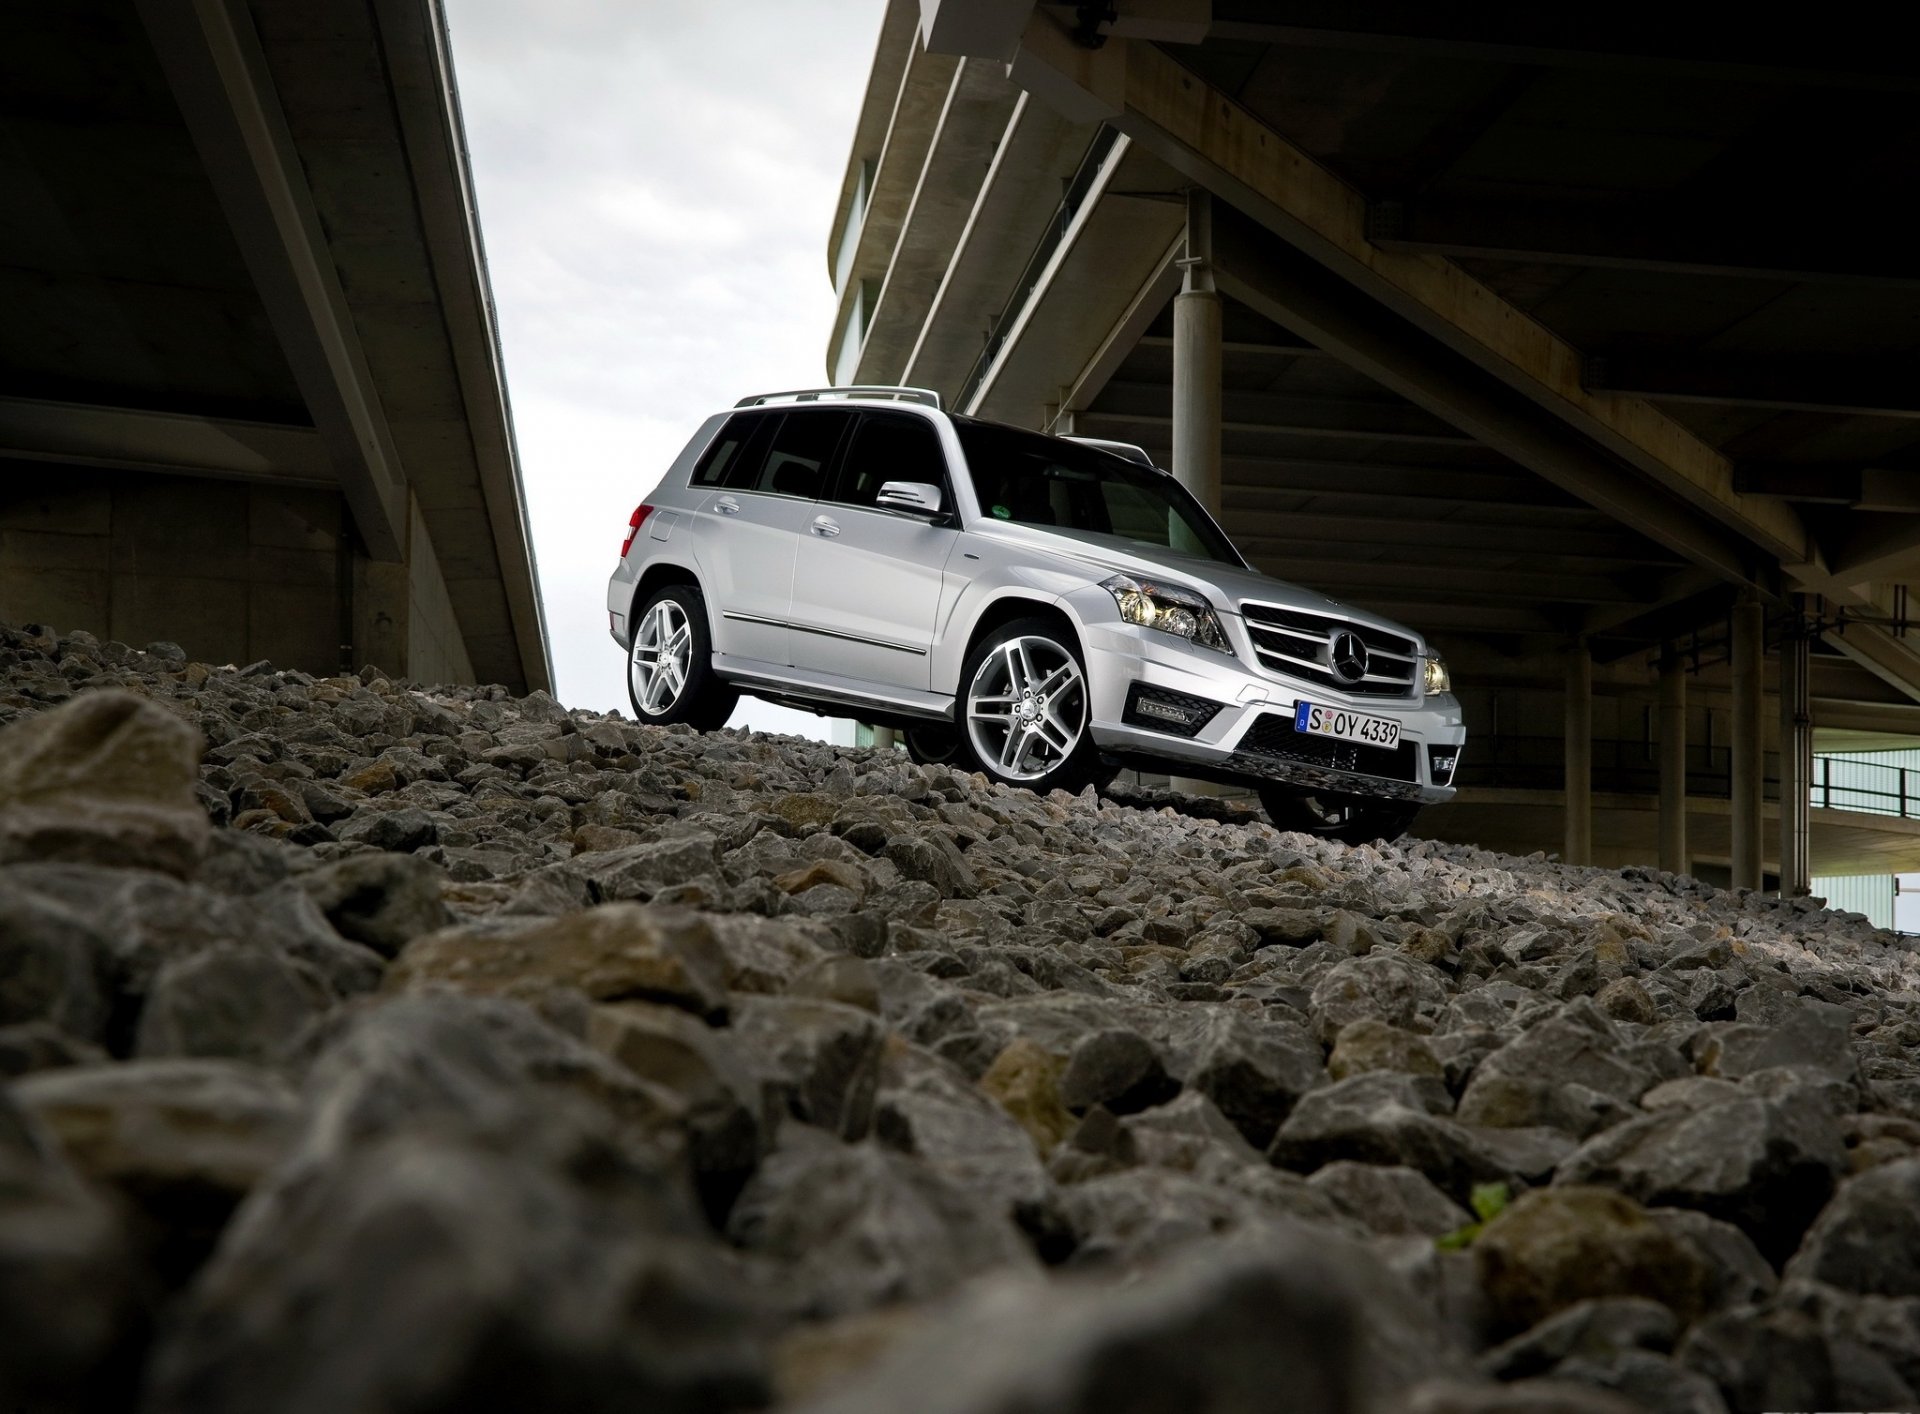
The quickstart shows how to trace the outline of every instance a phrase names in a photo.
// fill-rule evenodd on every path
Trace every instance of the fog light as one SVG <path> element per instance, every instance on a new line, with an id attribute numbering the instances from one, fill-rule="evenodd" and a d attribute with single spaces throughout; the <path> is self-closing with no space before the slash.
<path id="1" fill-rule="evenodd" d="M 1189 738 L 1196 736 L 1217 714 L 1223 704 L 1181 693 L 1136 682 L 1130 686 L 1123 714 L 1123 723 L 1156 731 Z"/>
<path id="2" fill-rule="evenodd" d="M 1428 751 L 1430 781 L 1436 786 L 1450 786 L 1456 768 L 1460 750 L 1459 746 L 1429 746 Z"/>

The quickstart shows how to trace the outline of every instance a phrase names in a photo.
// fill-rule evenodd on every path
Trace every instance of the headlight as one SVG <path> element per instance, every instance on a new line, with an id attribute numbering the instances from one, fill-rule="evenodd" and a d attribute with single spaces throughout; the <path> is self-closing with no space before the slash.
<path id="1" fill-rule="evenodd" d="M 1101 584 L 1114 596 L 1121 618 L 1128 623 L 1154 629 L 1185 638 L 1197 645 L 1234 656 L 1214 609 L 1204 597 L 1191 591 L 1136 579 L 1125 575 L 1115 575 Z"/>
<path id="2" fill-rule="evenodd" d="M 1424 692 L 1428 695 L 1450 692 L 1450 674 L 1443 660 L 1436 655 L 1429 654 L 1424 661 Z"/>

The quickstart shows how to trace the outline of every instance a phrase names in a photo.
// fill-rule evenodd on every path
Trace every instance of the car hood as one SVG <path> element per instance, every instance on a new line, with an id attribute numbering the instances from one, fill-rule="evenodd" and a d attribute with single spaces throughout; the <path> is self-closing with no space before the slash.
<path id="1" fill-rule="evenodd" d="M 1313 612 L 1329 613 L 1424 641 L 1424 636 L 1394 620 L 1347 604 L 1298 585 L 1218 561 L 1096 532 L 1036 527 L 1006 522 L 990 522 L 972 528 L 974 532 L 990 539 L 1044 553 L 1096 570 L 1157 579 L 1203 591 L 1219 611 L 1238 614 L 1243 599 Z"/>

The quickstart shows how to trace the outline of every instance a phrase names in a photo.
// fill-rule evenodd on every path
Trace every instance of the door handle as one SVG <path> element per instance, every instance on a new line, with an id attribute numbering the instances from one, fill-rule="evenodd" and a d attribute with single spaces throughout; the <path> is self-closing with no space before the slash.
<path id="1" fill-rule="evenodd" d="M 812 523 L 812 529 L 815 534 L 827 537 L 837 536 L 840 532 L 840 528 L 837 522 L 826 516 L 822 515 L 815 518 Z"/>
<path id="2" fill-rule="evenodd" d="M 722 514 L 732 515 L 738 513 L 740 509 L 740 503 L 731 496 L 723 496 L 716 499 L 714 506 L 715 510 Z"/>

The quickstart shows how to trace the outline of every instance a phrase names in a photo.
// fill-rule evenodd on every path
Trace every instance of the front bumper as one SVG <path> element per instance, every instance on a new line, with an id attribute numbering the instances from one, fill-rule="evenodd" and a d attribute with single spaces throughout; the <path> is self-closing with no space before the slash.
<path id="1" fill-rule="evenodd" d="M 1082 627 L 1092 705 L 1091 735 L 1102 751 L 1131 763 L 1157 766 L 1175 773 L 1255 785 L 1277 783 L 1309 793 L 1354 795 L 1429 804 L 1452 800 L 1456 789 L 1435 779 L 1433 756 L 1450 752 L 1455 762 L 1466 735 L 1458 700 L 1450 694 L 1400 699 L 1344 696 L 1317 685 L 1289 682 L 1249 668 L 1244 660 L 1193 646 L 1167 634 L 1114 622 L 1096 622 Z M 1295 734 L 1291 722 L 1299 701 L 1346 707 L 1400 722 L 1402 747 L 1394 752 Z M 1178 725 L 1147 725 L 1127 705 L 1140 686 L 1220 704 L 1216 713 L 1191 737 Z"/>

